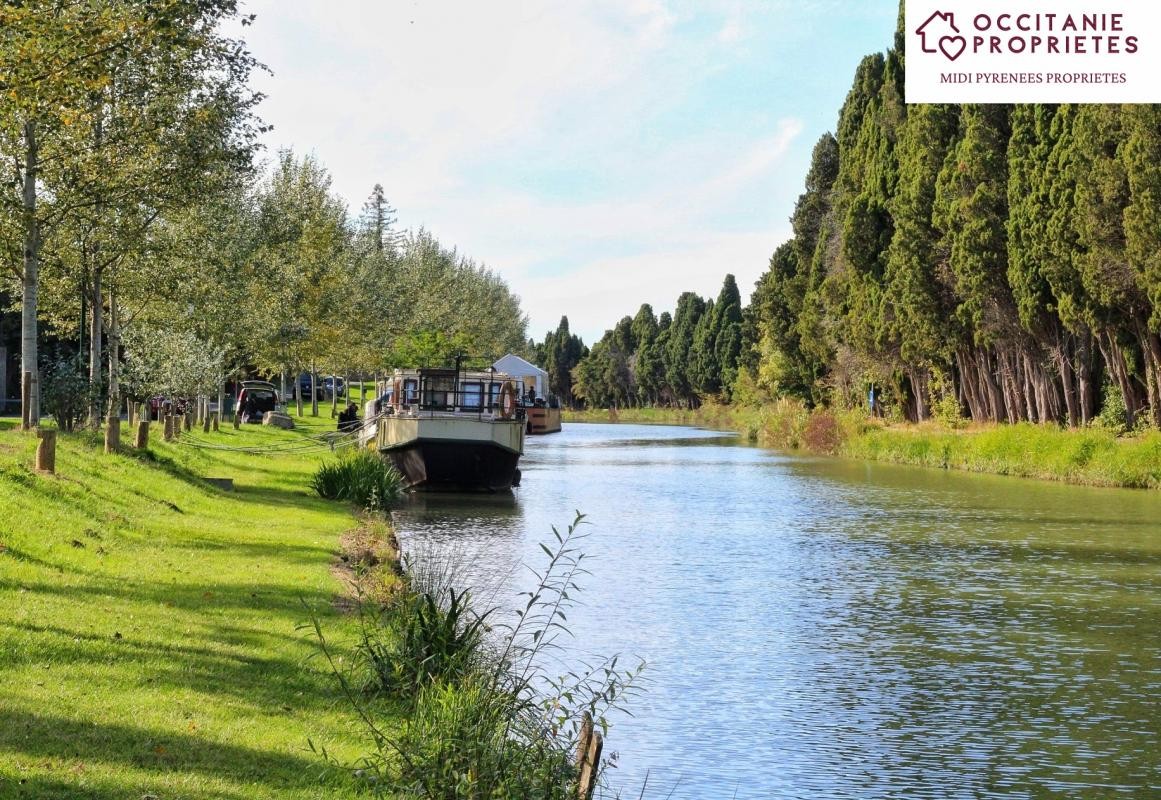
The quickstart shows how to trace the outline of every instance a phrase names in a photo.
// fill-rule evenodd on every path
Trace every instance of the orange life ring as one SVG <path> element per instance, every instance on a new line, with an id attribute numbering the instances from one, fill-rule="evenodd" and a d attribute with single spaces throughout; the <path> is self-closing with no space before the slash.
<path id="1" fill-rule="evenodd" d="M 393 405 L 397 408 L 401 407 L 404 403 L 404 399 L 402 396 L 402 381 L 398 378 L 394 380 L 393 389 Z"/>
<path id="2" fill-rule="evenodd" d="M 512 382 L 504 382 L 500 395 L 500 414 L 503 419 L 511 419 L 515 413 L 516 405 L 516 389 Z"/>

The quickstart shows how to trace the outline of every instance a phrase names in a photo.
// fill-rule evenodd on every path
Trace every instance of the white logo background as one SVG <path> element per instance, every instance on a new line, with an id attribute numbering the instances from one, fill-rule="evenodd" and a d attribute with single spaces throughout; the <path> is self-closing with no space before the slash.
<path id="1" fill-rule="evenodd" d="M 1161 103 L 1161 0 L 1055 0 L 1049 4 L 1039 0 L 908 0 L 906 11 L 906 100 L 910 103 L 1011 103 L 1016 102 Z M 1082 15 L 1119 14 L 1121 31 L 1061 30 L 1064 17 L 1071 14 L 1079 27 Z M 1080 37 L 1085 39 L 1088 53 L 1049 53 L 1046 42 L 1052 35 L 1060 39 Z M 1041 15 L 1042 30 L 1018 31 L 1014 21 L 1021 14 Z M 1022 37 L 1030 48 L 1020 55 L 1008 51 L 1008 37 Z M 981 32 L 973 20 L 982 13 L 992 19 L 991 29 Z M 991 36 L 1001 36 L 1004 51 L 998 54 L 990 52 Z M 1011 31 L 997 30 L 996 21 L 1002 15 L 1010 15 Z M 1107 38 L 1118 37 L 1120 53 L 1106 53 Z M 1056 14 L 1055 30 L 1048 30 L 1044 14 Z M 1031 37 L 1044 39 L 1037 53 L 1030 52 Z M 1135 37 L 1136 53 L 1129 53 L 1128 37 Z M 983 36 L 985 44 L 976 51 L 974 38 Z M 1097 55 L 1092 37 L 1103 37 Z"/>

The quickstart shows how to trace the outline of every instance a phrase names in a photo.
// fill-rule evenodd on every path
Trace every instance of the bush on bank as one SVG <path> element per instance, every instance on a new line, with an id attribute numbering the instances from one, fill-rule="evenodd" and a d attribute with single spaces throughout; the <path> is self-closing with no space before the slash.
<path id="1" fill-rule="evenodd" d="M 376 453 L 366 449 L 355 449 L 344 452 L 335 459 L 320 466 L 312 479 L 311 486 L 322 498 L 354 502 L 359 508 L 377 510 L 386 508 L 402 495 L 402 478 L 397 470 Z"/>

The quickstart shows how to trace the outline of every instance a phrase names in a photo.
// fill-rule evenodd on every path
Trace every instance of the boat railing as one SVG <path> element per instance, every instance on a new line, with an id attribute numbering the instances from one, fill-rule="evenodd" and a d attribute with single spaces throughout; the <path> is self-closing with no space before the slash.
<path id="1" fill-rule="evenodd" d="M 385 416 L 396 416 L 406 418 L 435 418 L 439 417 L 474 418 L 484 421 L 524 420 L 526 416 L 526 406 L 518 399 L 509 417 L 503 416 L 499 394 L 494 392 L 491 397 L 485 397 L 479 386 L 465 390 L 444 390 L 413 393 L 400 404 L 385 402 L 381 413 Z"/>

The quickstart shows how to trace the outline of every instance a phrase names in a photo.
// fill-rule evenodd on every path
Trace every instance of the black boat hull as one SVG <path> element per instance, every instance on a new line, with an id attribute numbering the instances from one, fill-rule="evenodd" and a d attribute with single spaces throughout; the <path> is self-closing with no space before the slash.
<path id="1" fill-rule="evenodd" d="M 507 490 L 519 484 L 519 471 L 517 467 L 520 454 L 491 442 L 438 439 L 415 439 L 395 447 L 382 449 L 382 453 L 402 475 L 407 488 L 420 491 L 494 492 Z"/>

